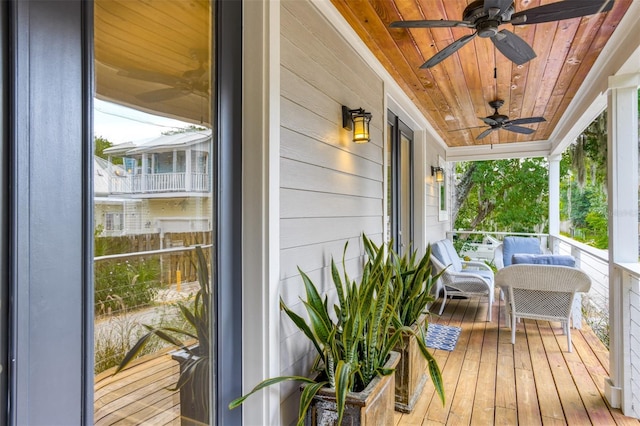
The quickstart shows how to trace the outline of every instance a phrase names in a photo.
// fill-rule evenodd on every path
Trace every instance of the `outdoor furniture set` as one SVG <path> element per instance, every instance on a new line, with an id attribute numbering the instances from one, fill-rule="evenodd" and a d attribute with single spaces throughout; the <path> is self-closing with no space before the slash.
<path id="1" fill-rule="evenodd" d="M 442 291 L 443 299 L 439 314 L 442 314 L 447 297 L 458 296 L 487 296 L 489 304 L 488 321 L 491 321 L 491 307 L 493 303 L 495 286 L 499 287 L 505 299 L 505 321 L 510 327 L 512 344 L 515 344 L 515 332 L 516 320 L 522 318 L 560 322 L 567 337 L 568 351 L 572 351 L 570 328 L 569 323 L 576 292 L 588 292 L 592 282 L 587 274 L 575 266 L 575 260 L 572 256 L 544 253 L 537 238 L 531 237 L 505 237 L 504 241 L 496 250 L 494 262 L 498 270 L 495 276 L 490 267 L 482 262 L 465 262 L 460 259 L 451 241 L 444 239 L 433 243 L 431 259 L 436 272 L 443 271 L 435 291 L 437 297 Z"/>

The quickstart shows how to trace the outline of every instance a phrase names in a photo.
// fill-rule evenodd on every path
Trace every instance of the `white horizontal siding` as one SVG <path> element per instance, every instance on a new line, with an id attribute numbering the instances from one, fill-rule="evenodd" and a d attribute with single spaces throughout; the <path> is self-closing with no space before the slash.
<path id="1" fill-rule="evenodd" d="M 308 274 L 316 270 L 321 269 L 329 265 L 332 256 L 337 263 L 341 262 L 345 243 L 348 241 L 346 256 L 347 261 L 362 256 L 363 248 L 359 235 L 346 240 L 342 239 L 340 240 L 305 246 L 294 247 L 281 250 L 280 276 L 282 280 L 298 277 L 298 267 Z M 378 244 L 382 238 L 382 233 L 369 236 Z M 283 286 L 282 294 L 284 298 L 288 287 Z M 284 299 L 289 303 L 289 298 Z"/>
<path id="2" fill-rule="evenodd" d="M 281 221 L 281 234 L 280 245 L 282 249 L 318 244 L 357 237 L 364 232 L 366 235 L 379 233 L 382 227 L 382 219 L 379 217 L 339 217 L 337 218 L 308 218 L 286 219 Z"/>
<path id="3" fill-rule="evenodd" d="M 341 272 L 344 244 L 350 242 L 345 257 L 347 271 L 351 278 L 358 279 L 362 271 L 363 249 L 360 237 L 363 232 L 379 243 L 382 239 L 384 211 L 383 131 L 385 127 L 384 93 L 382 81 L 308 1 L 293 0 L 281 2 L 281 82 L 280 197 L 280 292 L 282 300 L 292 309 L 306 318 L 300 297 L 304 297 L 304 287 L 298 270 L 299 266 L 329 298 L 329 306 L 335 301 L 335 290 L 331 281 L 330 263 L 333 257 Z M 314 353 L 307 340 L 283 312 L 280 329 L 280 368 L 283 375 L 308 375 Z M 358 145 L 351 142 L 351 132 L 342 128 L 341 104 L 354 108 L 362 107 L 373 114 L 370 143 Z M 281 384 L 281 412 L 283 424 L 291 424 L 297 418 L 298 384 Z"/>
<path id="4" fill-rule="evenodd" d="M 378 158 L 364 158 L 364 149 L 356 153 L 348 150 L 359 146 L 349 142 L 346 148 L 340 145 L 332 145 L 328 143 L 320 143 L 315 139 L 288 129 L 281 129 L 281 157 L 349 174 L 356 175 L 377 181 L 381 180 L 382 167 L 379 149 L 371 153 Z"/>
<path id="5" fill-rule="evenodd" d="M 382 181 L 378 181 L 355 175 L 338 172 L 318 166 L 291 160 L 285 158 L 281 158 L 281 187 L 283 188 L 348 195 L 359 197 L 377 198 L 382 199 L 383 191 L 383 186 Z"/>
<path id="6" fill-rule="evenodd" d="M 311 192 L 284 188 L 281 192 L 280 206 L 283 212 L 283 218 L 318 217 L 372 216 L 382 217 L 383 212 L 383 204 L 381 199 L 375 198 L 358 197 L 332 193 L 325 193 Z"/>

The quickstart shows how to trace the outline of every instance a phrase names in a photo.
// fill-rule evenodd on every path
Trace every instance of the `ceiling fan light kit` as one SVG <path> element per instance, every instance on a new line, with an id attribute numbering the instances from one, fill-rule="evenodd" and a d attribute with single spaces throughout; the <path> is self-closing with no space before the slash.
<path id="1" fill-rule="evenodd" d="M 514 33 L 505 29 L 499 30 L 500 25 L 509 23 L 515 26 L 519 25 L 543 23 L 586 16 L 609 11 L 613 6 L 615 0 L 566 0 L 536 7 L 515 13 L 514 1 L 510 0 L 476 0 L 469 4 L 463 12 L 462 21 L 448 20 L 423 20 L 395 21 L 390 24 L 390 28 L 443 28 L 460 27 L 474 29 L 475 33 L 467 35 L 455 41 L 437 53 L 423 64 L 420 68 L 430 68 L 438 64 L 468 43 L 477 36 L 490 39 L 498 50 L 507 58 L 518 65 L 522 65 L 536 57 L 534 50 L 524 40 Z"/>
<path id="2" fill-rule="evenodd" d="M 530 124 L 543 122 L 547 121 L 542 117 L 529 117 L 510 120 L 508 116 L 499 113 L 498 109 L 504 104 L 504 101 L 500 99 L 495 100 L 488 103 L 494 110 L 494 114 L 483 118 L 480 118 L 489 128 L 480 133 L 476 139 L 479 140 L 489 135 L 493 131 L 501 129 L 522 134 L 531 134 L 535 132 L 535 130 L 525 127 L 519 126 L 523 124 Z"/>

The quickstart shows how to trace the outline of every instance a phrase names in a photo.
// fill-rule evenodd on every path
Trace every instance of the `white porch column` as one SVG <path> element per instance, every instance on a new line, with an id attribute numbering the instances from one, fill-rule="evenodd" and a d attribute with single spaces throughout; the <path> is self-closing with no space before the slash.
<path id="1" fill-rule="evenodd" d="M 177 173 L 178 159 L 178 154 L 177 150 L 174 149 L 173 152 L 173 159 L 172 157 L 173 162 L 172 167 L 172 171 L 173 173 Z"/>
<path id="2" fill-rule="evenodd" d="M 192 153 L 191 148 L 187 148 L 185 151 L 185 191 L 190 193 L 192 185 Z"/>
<path id="3" fill-rule="evenodd" d="M 260 380 L 281 375 L 280 364 L 280 312 L 279 305 L 280 257 L 280 73 L 280 1 L 243 1 L 244 20 L 243 61 L 243 216 L 242 220 L 243 256 L 242 302 L 243 310 L 243 342 L 242 359 L 244 392 L 249 392 Z M 280 410 L 281 400 L 278 386 L 272 386 L 249 398 L 243 405 L 243 425 L 277 425 L 282 424 Z"/>
<path id="4" fill-rule="evenodd" d="M 148 160 L 148 156 L 147 152 L 142 154 L 141 165 L 140 186 L 140 191 L 142 192 L 146 192 L 147 182 L 147 176 Z"/>
<path id="5" fill-rule="evenodd" d="M 549 234 L 553 237 L 559 235 L 560 231 L 560 165 L 561 155 L 553 155 L 548 157 L 549 167 L 548 179 L 549 201 L 548 211 L 549 227 Z M 550 247 L 554 253 L 556 252 L 555 247 Z M 551 238 L 552 244 L 555 238 Z"/>
<path id="6" fill-rule="evenodd" d="M 609 77 L 608 114 L 608 143 L 609 275 L 610 369 L 610 377 L 605 380 L 605 394 L 611 406 L 621 408 L 624 413 L 632 413 L 630 325 L 629 309 L 630 305 L 629 282 L 624 281 L 620 269 L 615 267 L 615 263 L 638 263 L 638 87 L 640 83 L 640 74 L 630 74 Z"/>

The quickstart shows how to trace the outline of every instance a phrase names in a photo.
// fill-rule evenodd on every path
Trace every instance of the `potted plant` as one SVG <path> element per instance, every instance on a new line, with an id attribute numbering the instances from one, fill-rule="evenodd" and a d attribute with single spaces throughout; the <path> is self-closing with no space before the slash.
<path id="1" fill-rule="evenodd" d="M 392 243 L 378 247 L 363 234 L 364 247 L 369 259 L 375 259 L 382 252 L 387 252 L 386 261 L 379 266 L 391 270 L 392 277 L 390 281 L 391 290 L 398 301 L 396 308 L 397 322 L 404 327 L 409 327 L 412 331 L 404 333 L 394 350 L 401 354 L 401 359 L 395 371 L 395 409 L 402 412 L 411 412 L 427 380 L 426 372 L 427 368 L 440 398 L 444 403 L 444 393 L 440 371 L 435 359 L 427 349 L 425 343 L 425 332 L 427 325 L 427 311 L 429 303 L 434 301 L 431 290 L 439 275 L 432 276 L 430 259 L 431 247 L 429 246 L 423 257 L 417 262 L 417 251 L 412 250 L 400 257 L 392 248 Z"/>
<path id="2" fill-rule="evenodd" d="M 124 357 L 116 370 L 115 375 L 129 364 L 152 338 L 158 338 L 179 349 L 171 356 L 180 363 L 180 374 L 175 387 L 170 390 L 180 390 L 181 425 L 201 425 L 209 423 L 209 401 L 210 389 L 209 385 L 210 365 L 210 325 L 209 320 L 210 316 L 211 292 L 207 261 L 201 247 L 196 245 L 197 273 L 200 287 L 196 294 L 192 305 L 177 303 L 178 309 L 186 324 L 185 328 L 167 327 L 155 327 L 144 325 L 148 332 L 140 338 Z"/>
<path id="3" fill-rule="evenodd" d="M 398 293 L 391 290 L 392 269 L 381 267 L 385 260 L 383 251 L 379 251 L 365 263 L 360 281 L 352 281 L 346 273 L 344 252 L 342 278 L 332 258 L 331 273 L 337 296 L 337 303 L 331 309 L 326 296 L 322 298 L 316 286 L 303 271 L 300 271 L 307 298 L 303 302 L 308 316 L 306 320 L 294 312 L 281 300 L 281 308 L 312 343 L 317 353 L 313 369 L 315 375 L 310 378 L 302 376 L 282 376 L 264 380 L 247 394 L 231 402 L 228 407 L 232 409 L 242 404 L 252 394 L 266 387 L 288 380 L 302 381 L 303 385 L 299 410 L 298 424 L 341 424 L 343 417 L 348 424 L 390 424 L 393 420 L 395 367 L 397 355 L 393 350 L 403 335 L 414 333 L 411 329 L 400 324 L 396 316 L 399 300 Z M 381 407 L 370 407 L 375 403 L 387 404 Z"/>

